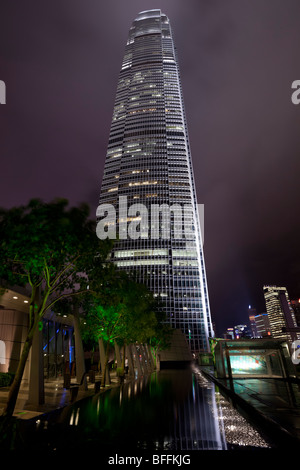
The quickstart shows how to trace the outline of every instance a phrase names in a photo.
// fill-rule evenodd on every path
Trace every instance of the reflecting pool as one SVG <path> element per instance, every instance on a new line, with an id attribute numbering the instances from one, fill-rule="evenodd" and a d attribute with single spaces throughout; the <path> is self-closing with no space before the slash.
<path id="1" fill-rule="evenodd" d="M 164 370 L 128 382 L 121 386 L 79 401 L 61 410 L 43 415 L 40 419 L 31 421 L 30 435 L 34 431 L 34 439 L 29 440 L 41 450 L 44 446 L 53 451 L 64 449 L 101 449 L 107 453 L 119 451 L 149 451 L 224 450 L 246 446 L 252 448 L 265 448 L 269 446 L 256 430 L 250 426 L 222 396 L 215 388 L 215 385 L 206 379 L 197 368 L 182 370 Z"/>

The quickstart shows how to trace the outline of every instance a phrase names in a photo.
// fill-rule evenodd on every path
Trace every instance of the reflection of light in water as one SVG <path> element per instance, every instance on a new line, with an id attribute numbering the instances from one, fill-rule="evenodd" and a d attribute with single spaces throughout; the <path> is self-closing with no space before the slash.
<path id="1" fill-rule="evenodd" d="M 78 407 L 75 420 L 75 426 L 79 425 L 78 424 L 79 418 L 79 414 L 80 410 Z"/>
<path id="2" fill-rule="evenodd" d="M 210 381 L 196 368 L 193 371 L 201 388 L 211 389 L 213 393 L 209 397 L 208 401 L 217 426 L 219 427 L 221 435 L 225 441 L 229 444 L 240 446 L 246 446 L 260 448 L 266 448 L 270 447 L 258 432 L 248 423 L 246 419 L 242 417 L 224 397 L 220 393 L 215 391 L 214 384 Z"/>
<path id="3" fill-rule="evenodd" d="M 237 429 L 238 428 L 234 425 L 230 425 L 226 428 L 230 431 L 233 431 Z"/>
<path id="4" fill-rule="evenodd" d="M 218 419 L 223 423 L 224 427 L 226 440 L 228 444 L 261 448 L 268 448 L 270 447 L 267 443 L 257 431 L 248 423 L 246 419 L 241 416 L 232 406 L 220 393 L 216 393 L 217 398 L 220 408 L 221 414 Z"/>
<path id="5" fill-rule="evenodd" d="M 78 425 L 80 409 L 78 407 L 77 410 L 74 409 L 71 414 L 70 418 L 69 425 L 73 425 L 77 426 Z"/>
<path id="6" fill-rule="evenodd" d="M 195 367 L 192 374 L 187 371 L 164 372 L 153 375 L 151 379 L 144 378 L 135 382 L 127 383 L 120 387 L 113 390 L 111 394 L 101 394 L 93 403 L 93 413 L 86 413 L 84 406 L 79 409 L 76 404 L 69 419 L 71 425 L 85 428 L 85 420 L 94 419 L 96 412 L 99 425 L 100 437 L 102 432 L 101 427 L 104 422 L 116 432 L 120 425 L 120 430 L 130 428 L 130 421 L 132 416 L 132 425 L 136 426 L 140 423 L 140 431 L 137 437 L 137 446 L 145 450 L 149 444 L 153 448 L 167 451 L 180 450 L 221 450 L 232 447 L 248 446 L 258 448 L 265 448 L 269 446 L 260 435 L 226 400 L 220 393 L 216 392 L 214 383 L 204 377 L 201 371 Z M 146 433 L 142 429 L 145 422 L 147 426 Z M 91 439 L 97 438 L 92 434 Z"/>

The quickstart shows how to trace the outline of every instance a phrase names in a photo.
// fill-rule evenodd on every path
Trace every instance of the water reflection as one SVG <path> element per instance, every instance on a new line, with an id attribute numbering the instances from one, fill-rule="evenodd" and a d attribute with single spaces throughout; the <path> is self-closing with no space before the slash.
<path id="1" fill-rule="evenodd" d="M 233 433 L 234 429 L 243 436 L 242 430 L 244 425 L 247 444 L 243 444 L 239 439 L 239 445 L 265 446 L 263 442 L 257 434 L 254 441 L 249 438 L 249 431 L 238 414 L 228 419 L 229 405 L 215 390 L 214 384 L 206 380 L 198 370 L 166 370 L 126 383 L 122 386 L 80 401 L 65 409 L 59 414 L 49 414 L 47 439 L 49 447 L 57 449 L 61 446 L 65 448 L 98 448 L 108 452 L 136 450 L 159 451 L 204 450 L 227 450 L 229 432 Z"/>
<path id="2" fill-rule="evenodd" d="M 213 408 L 213 413 L 215 418 L 215 422 L 218 424 L 222 438 L 226 443 L 227 449 L 248 448 L 257 449 L 266 448 L 270 448 L 270 446 L 256 429 L 243 417 L 236 410 L 221 394 L 215 387 L 215 385 L 207 379 L 205 377 L 201 372 L 195 368 L 194 371 L 198 383 L 201 388 L 208 388 L 212 390 L 212 400 L 209 406 Z"/>

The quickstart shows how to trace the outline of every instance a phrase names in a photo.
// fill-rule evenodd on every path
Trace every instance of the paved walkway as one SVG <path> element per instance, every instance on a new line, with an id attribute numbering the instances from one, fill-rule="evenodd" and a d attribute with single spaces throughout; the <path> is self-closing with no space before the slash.
<path id="1" fill-rule="evenodd" d="M 70 390 L 63 387 L 63 377 L 56 378 L 58 379 L 45 380 L 44 385 L 44 391 L 45 403 L 41 405 L 30 405 L 28 402 L 28 385 L 23 385 L 20 390 L 14 413 L 14 416 L 24 419 L 30 419 L 42 414 L 68 405 L 72 403 Z M 76 401 L 91 395 L 95 394 L 95 383 L 90 383 L 87 377 L 87 383 L 88 389 L 79 388 L 77 398 L 76 396 Z M 9 391 L 9 387 L 0 387 L 0 415 L 2 414 L 5 404 L 6 404 Z M 119 382 L 115 372 L 110 373 L 111 381 L 111 385 L 107 386 L 106 389 L 116 386 L 118 386 Z M 101 375 L 97 373 L 95 378 L 96 382 L 101 380 Z M 71 378 L 71 384 L 76 382 L 76 378 Z M 101 388 L 101 392 L 105 390 Z"/>

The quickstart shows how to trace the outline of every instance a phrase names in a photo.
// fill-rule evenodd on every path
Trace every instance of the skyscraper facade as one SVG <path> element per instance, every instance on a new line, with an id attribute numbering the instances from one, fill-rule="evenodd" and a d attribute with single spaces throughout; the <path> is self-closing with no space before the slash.
<path id="1" fill-rule="evenodd" d="M 299 299 L 293 300 L 291 300 L 291 306 L 294 312 L 295 318 L 297 325 L 298 329 L 300 326 L 300 297 Z"/>
<path id="2" fill-rule="evenodd" d="M 267 315 L 268 315 L 272 337 L 276 339 L 284 339 L 290 342 L 297 340 L 297 333 L 295 330 L 297 325 L 294 313 L 291 307 L 287 289 L 286 287 L 268 286 L 264 286 L 264 296 L 266 304 Z"/>
<path id="3" fill-rule="evenodd" d="M 271 330 L 270 326 L 269 317 L 267 313 L 256 314 L 255 319 L 257 335 L 258 338 L 270 337 L 271 335 Z"/>
<path id="4" fill-rule="evenodd" d="M 121 269 L 137 272 L 139 281 L 144 282 L 163 302 L 167 320 L 173 328 L 180 329 L 186 336 L 192 351 L 208 350 L 208 337 L 213 335 L 210 312 L 201 233 L 188 134 L 176 52 L 169 20 L 160 10 L 151 10 L 140 13 L 134 21 L 130 29 L 118 83 L 97 216 L 109 230 L 118 225 L 117 238 L 110 259 Z M 116 210 L 115 219 L 102 219 L 107 214 L 104 209 L 113 205 Z"/>
<path id="5" fill-rule="evenodd" d="M 252 338 L 256 338 L 258 336 L 257 331 L 255 320 L 256 313 L 257 313 L 255 308 L 251 308 L 251 307 L 249 304 L 248 311 L 248 315 L 250 323 L 250 327 L 252 332 Z"/>

